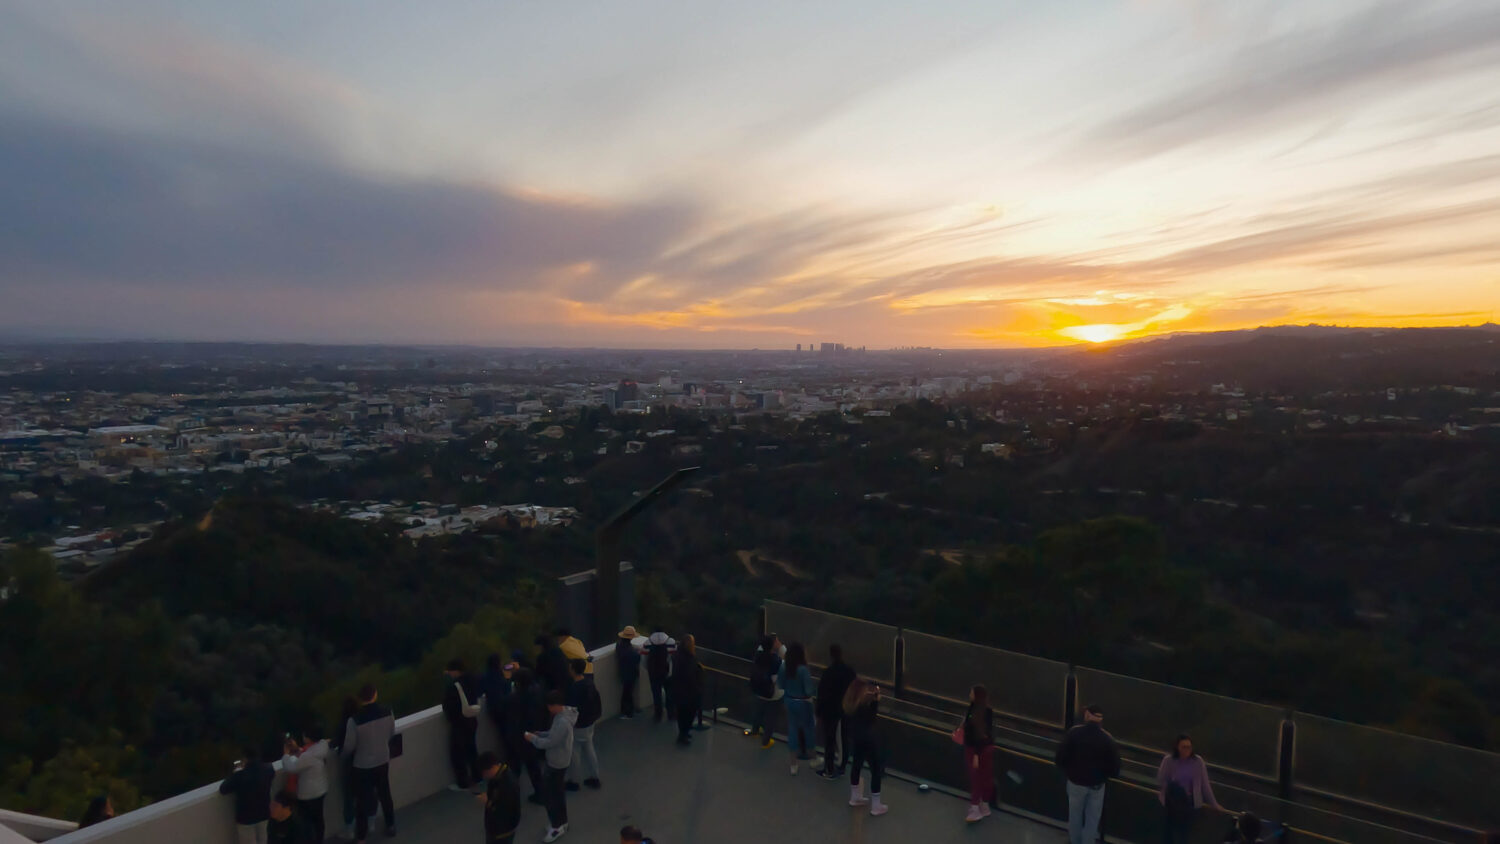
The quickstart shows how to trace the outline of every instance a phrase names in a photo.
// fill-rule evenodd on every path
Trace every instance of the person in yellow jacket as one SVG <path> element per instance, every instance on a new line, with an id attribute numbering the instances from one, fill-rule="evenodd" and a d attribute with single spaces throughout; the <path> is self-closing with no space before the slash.
<path id="1" fill-rule="evenodd" d="M 583 659 L 586 663 L 585 676 L 591 676 L 594 672 L 594 667 L 592 663 L 592 659 L 583 643 L 571 634 L 570 630 L 563 628 L 559 628 L 555 635 L 560 649 L 570 662 L 575 659 Z"/>

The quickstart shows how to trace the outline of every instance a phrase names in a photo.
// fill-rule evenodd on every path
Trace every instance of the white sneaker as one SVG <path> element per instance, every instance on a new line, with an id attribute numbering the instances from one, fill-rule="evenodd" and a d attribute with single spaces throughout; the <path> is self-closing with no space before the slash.
<path id="1" fill-rule="evenodd" d="M 456 783 L 452 783 L 447 786 L 448 790 L 456 792 L 466 790 L 462 787 Z"/>
<path id="2" fill-rule="evenodd" d="M 567 832 L 567 825 L 565 824 L 560 827 L 554 828 L 550 828 L 544 837 L 544 844 L 549 844 L 561 838 Z"/>
<path id="3" fill-rule="evenodd" d="M 887 813 L 888 807 L 882 802 L 880 794 L 876 793 L 871 795 L 870 802 L 870 814 L 873 816 L 880 816 Z"/>
<path id="4" fill-rule="evenodd" d="M 975 804 L 971 804 L 965 819 L 969 823 L 974 823 L 979 821 L 984 817 L 980 810 L 979 806 Z"/>
<path id="5" fill-rule="evenodd" d="M 799 764 L 795 761 L 790 764 L 790 771 L 791 775 L 797 775 L 799 771 Z"/>
<path id="6" fill-rule="evenodd" d="M 988 804 L 980 804 L 979 809 L 980 809 L 981 817 L 986 818 L 990 816 L 992 812 Z"/>
<path id="7" fill-rule="evenodd" d="M 851 796 L 848 805 L 857 807 L 869 804 L 870 800 L 862 795 L 862 787 L 857 785 L 851 785 Z"/>

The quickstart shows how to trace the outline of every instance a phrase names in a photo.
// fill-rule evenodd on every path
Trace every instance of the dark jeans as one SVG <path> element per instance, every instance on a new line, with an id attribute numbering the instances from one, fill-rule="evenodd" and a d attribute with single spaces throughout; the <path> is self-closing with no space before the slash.
<path id="1" fill-rule="evenodd" d="M 870 790 L 872 794 L 879 794 L 881 790 L 881 784 L 884 771 L 884 764 L 880 749 L 872 739 L 856 740 L 853 749 L 853 754 L 851 768 L 851 785 L 856 786 L 860 785 L 861 769 L 867 762 L 871 770 L 870 784 Z"/>
<path id="2" fill-rule="evenodd" d="M 465 718 L 459 723 L 450 723 L 449 748 L 451 766 L 456 784 L 462 788 L 469 788 L 480 778 L 477 770 L 477 749 L 476 745 L 477 727 L 477 719 Z"/>
<path id="3" fill-rule="evenodd" d="M 543 794 L 543 788 L 539 758 L 534 747 L 520 736 L 504 736 L 502 740 L 508 765 L 518 772 L 524 769 L 534 794 Z"/>
<path id="4" fill-rule="evenodd" d="M 677 720 L 679 732 L 678 740 L 690 740 L 692 728 L 700 707 L 699 701 L 684 701 L 678 702 L 677 715 Z"/>
<path id="5" fill-rule="evenodd" d="M 387 828 L 393 828 L 395 824 L 395 813 L 389 779 L 389 763 L 369 769 L 354 768 L 354 772 L 358 795 L 356 807 L 355 830 L 357 840 L 363 841 L 367 838 L 369 817 L 373 814 L 378 799 Z"/>
<path id="6" fill-rule="evenodd" d="M 649 680 L 653 700 L 655 721 L 659 722 L 663 719 L 668 703 L 666 699 L 666 690 L 667 678 L 656 678 L 652 676 Z"/>
<path id="7" fill-rule="evenodd" d="M 347 759 L 342 761 L 343 787 L 341 791 L 343 821 L 346 827 L 350 827 L 355 823 L 356 805 L 358 790 L 358 784 L 354 774 L 354 769 Z"/>
<path id="8" fill-rule="evenodd" d="M 558 769 L 548 766 L 544 776 L 544 795 L 546 810 L 550 825 L 554 828 L 559 828 L 568 823 L 568 817 L 566 803 L 566 769 Z"/>
<path id="9" fill-rule="evenodd" d="M 298 800 L 299 811 L 310 826 L 313 836 L 312 840 L 313 844 L 323 844 L 325 833 L 324 801 L 326 795 L 315 798 Z"/>
<path id="10" fill-rule="evenodd" d="M 1191 811 L 1168 811 L 1164 813 L 1164 823 L 1163 844 L 1189 844 L 1196 817 L 1198 813 L 1195 809 Z"/>
<path id="11" fill-rule="evenodd" d="M 824 769 L 829 770 L 843 767 L 848 764 L 852 748 L 850 722 L 839 713 L 822 716 L 821 723 L 825 758 Z M 840 749 L 842 749 L 842 761 L 840 761 Z"/>
<path id="12" fill-rule="evenodd" d="M 779 701 L 755 696 L 752 702 L 752 719 L 749 727 L 751 734 L 762 732 L 767 739 L 774 735 L 776 714 Z"/>
<path id="13" fill-rule="evenodd" d="M 639 676 L 638 671 L 622 678 L 621 683 L 620 715 L 628 717 L 633 716 L 636 710 L 636 692 Z"/>

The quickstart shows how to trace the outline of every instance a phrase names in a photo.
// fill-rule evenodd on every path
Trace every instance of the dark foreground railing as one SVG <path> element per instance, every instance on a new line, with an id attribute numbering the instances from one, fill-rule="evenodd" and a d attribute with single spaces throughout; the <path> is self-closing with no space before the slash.
<path id="1" fill-rule="evenodd" d="M 1479 841 L 1481 829 L 1500 827 L 1500 803 L 1491 796 L 1500 780 L 1500 755 L 987 647 L 768 600 L 765 604 L 764 628 L 806 646 L 810 660 L 825 659 L 829 645 L 838 643 L 855 669 L 894 688 L 896 695 L 886 706 L 892 768 L 945 787 L 966 788 L 960 750 L 948 739 L 972 683 L 985 683 L 1000 714 L 1002 754 L 995 763 L 1001 799 L 1010 808 L 1057 821 L 1066 816 L 1063 781 L 1050 760 L 1057 741 L 1079 705 L 1095 700 L 1108 708 L 1108 728 L 1126 749 L 1129 760 L 1121 780 L 1111 786 L 1104 826 L 1109 837 L 1145 844 L 1160 839 L 1160 810 L 1154 784 L 1156 763 L 1177 732 L 1191 733 L 1211 764 L 1220 801 L 1230 810 L 1249 810 L 1289 827 L 1286 840 L 1387 844 Z M 748 661 L 714 654 L 704 661 L 713 669 L 720 703 L 736 721 L 749 719 L 751 698 L 746 681 L 737 684 L 729 678 L 747 674 Z M 1220 816 L 1201 818 L 1198 831 L 1205 842 L 1221 840 L 1231 820 Z"/>

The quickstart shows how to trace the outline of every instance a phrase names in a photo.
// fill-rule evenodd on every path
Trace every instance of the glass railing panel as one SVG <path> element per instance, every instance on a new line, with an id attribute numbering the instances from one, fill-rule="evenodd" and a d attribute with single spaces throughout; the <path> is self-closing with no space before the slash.
<path id="1" fill-rule="evenodd" d="M 988 689 L 992 706 L 1000 712 L 1057 727 L 1065 723 L 1065 697 L 1068 666 L 1059 662 L 912 631 L 905 631 L 904 685 L 908 688 L 955 701 L 967 701 L 972 684 L 983 684 Z"/>
<path id="2" fill-rule="evenodd" d="M 1105 726 L 1119 741 L 1165 755 L 1179 733 L 1191 735 L 1196 747 L 1213 766 L 1228 768 L 1268 779 L 1277 778 L 1281 729 L 1286 711 L 1277 708 L 1086 668 L 1076 668 L 1079 706 L 1096 703 L 1105 709 Z"/>
<path id="3" fill-rule="evenodd" d="M 1330 793 L 1389 808 L 1481 828 L 1500 828 L 1500 802 L 1494 799 L 1500 779 L 1500 754 L 1487 752 L 1301 713 L 1296 715 L 1295 783 L 1300 787 Z"/>
<path id="4" fill-rule="evenodd" d="M 846 662 L 862 675 L 889 685 L 894 682 L 895 627 L 771 601 L 766 601 L 765 606 L 767 632 L 777 633 L 784 643 L 801 642 L 806 648 L 809 662 L 816 666 L 827 665 L 830 644 L 839 644 L 843 651 Z"/>

